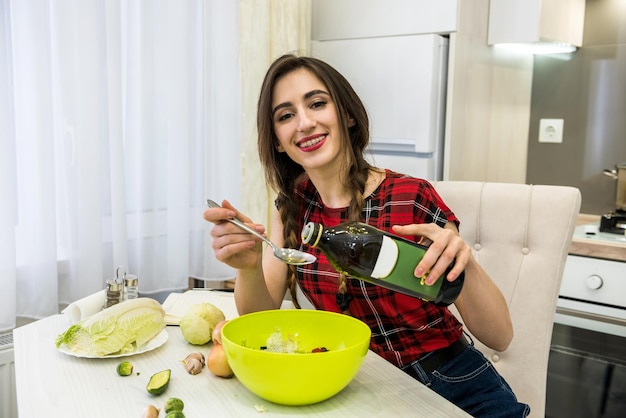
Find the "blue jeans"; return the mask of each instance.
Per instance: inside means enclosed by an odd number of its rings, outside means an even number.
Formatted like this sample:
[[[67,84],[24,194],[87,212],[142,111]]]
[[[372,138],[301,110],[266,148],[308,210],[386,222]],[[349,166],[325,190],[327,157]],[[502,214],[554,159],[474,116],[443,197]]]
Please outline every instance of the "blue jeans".
[[[530,411],[530,406],[519,402],[510,387],[504,379],[495,369],[489,360],[471,344],[465,350],[448,362],[431,373],[426,373],[417,362],[405,367],[404,371],[459,407],[474,417],[494,418],[499,417],[526,417]]]

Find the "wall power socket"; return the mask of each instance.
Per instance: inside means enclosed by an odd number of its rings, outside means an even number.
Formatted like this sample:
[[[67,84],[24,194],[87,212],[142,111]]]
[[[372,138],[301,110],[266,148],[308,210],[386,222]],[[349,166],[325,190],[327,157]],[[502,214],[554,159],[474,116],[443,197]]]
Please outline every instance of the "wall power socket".
[[[562,143],[563,139],[563,131],[564,119],[540,119],[539,130],[539,143]]]

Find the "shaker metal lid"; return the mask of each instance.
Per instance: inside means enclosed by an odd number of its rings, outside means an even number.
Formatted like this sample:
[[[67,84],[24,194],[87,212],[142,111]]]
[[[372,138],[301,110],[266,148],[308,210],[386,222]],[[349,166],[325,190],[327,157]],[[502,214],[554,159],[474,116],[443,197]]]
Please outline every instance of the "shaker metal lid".
[[[107,290],[110,291],[121,291],[123,286],[122,283],[114,280],[107,280]]]
[[[124,276],[124,282],[125,286],[137,286],[138,284],[138,278],[136,275],[128,274]]]

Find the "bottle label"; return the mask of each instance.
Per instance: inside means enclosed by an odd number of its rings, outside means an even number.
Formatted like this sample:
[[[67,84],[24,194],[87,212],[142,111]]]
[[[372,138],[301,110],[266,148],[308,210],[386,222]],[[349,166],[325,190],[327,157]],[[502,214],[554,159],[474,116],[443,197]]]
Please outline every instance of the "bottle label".
[[[435,300],[439,292],[442,282],[441,276],[432,286],[424,284],[425,276],[420,278],[414,276],[414,272],[415,268],[424,255],[425,251],[421,248],[401,240],[395,240],[388,236],[384,236],[380,252],[373,271],[371,275],[372,279],[380,280],[382,285],[391,289],[423,298],[427,300]]]
[[[388,277],[394,269],[398,259],[398,246],[395,240],[387,236],[383,236],[382,242],[379,254],[371,274],[371,278],[382,279]]]

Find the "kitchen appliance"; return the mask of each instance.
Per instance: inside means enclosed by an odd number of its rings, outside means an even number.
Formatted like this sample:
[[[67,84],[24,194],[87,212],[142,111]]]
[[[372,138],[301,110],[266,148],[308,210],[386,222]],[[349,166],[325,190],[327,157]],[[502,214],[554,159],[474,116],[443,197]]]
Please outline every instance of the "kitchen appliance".
[[[617,164],[615,170],[605,170],[605,173],[616,180],[616,209],[606,214],[602,215],[600,222],[600,231],[618,234],[626,234],[626,163]]]
[[[618,210],[622,211],[626,211],[626,163],[621,163],[616,166],[617,174],[616,204]]]
[[[569,255],[565,265],[555,319],[548,369],[546,408],[546,417],[595,418],[623,417],[626,410],[626,262],[573,255]],[[626,245],[626,236],[598,231],[597,225],[580,225],[574,232],[575,239]]]
[[[314,40],[312,44],[313,55],[328,62],[346,77],[364,103],[370,119],[370,144],[366,157],[374,165],[428,180],[441,180],[443,176],[443,160],[448,51],[448,37],[434,34],[414,34],[402,36],[388,36],[348,39]]]
[[[605,232],[617,234],[626,234],[626,211],[617,209],[617,210],[602,215],[600,221],[600,231]]]
[[[585,0],[561,0],[557,1],[521,0],[490,0],[489,5],[489,21],[488,44],[511,50],[529,52],[535,54],[543,54],[567,53],[576,51],[576,47],[582,46],[585,11]]]

